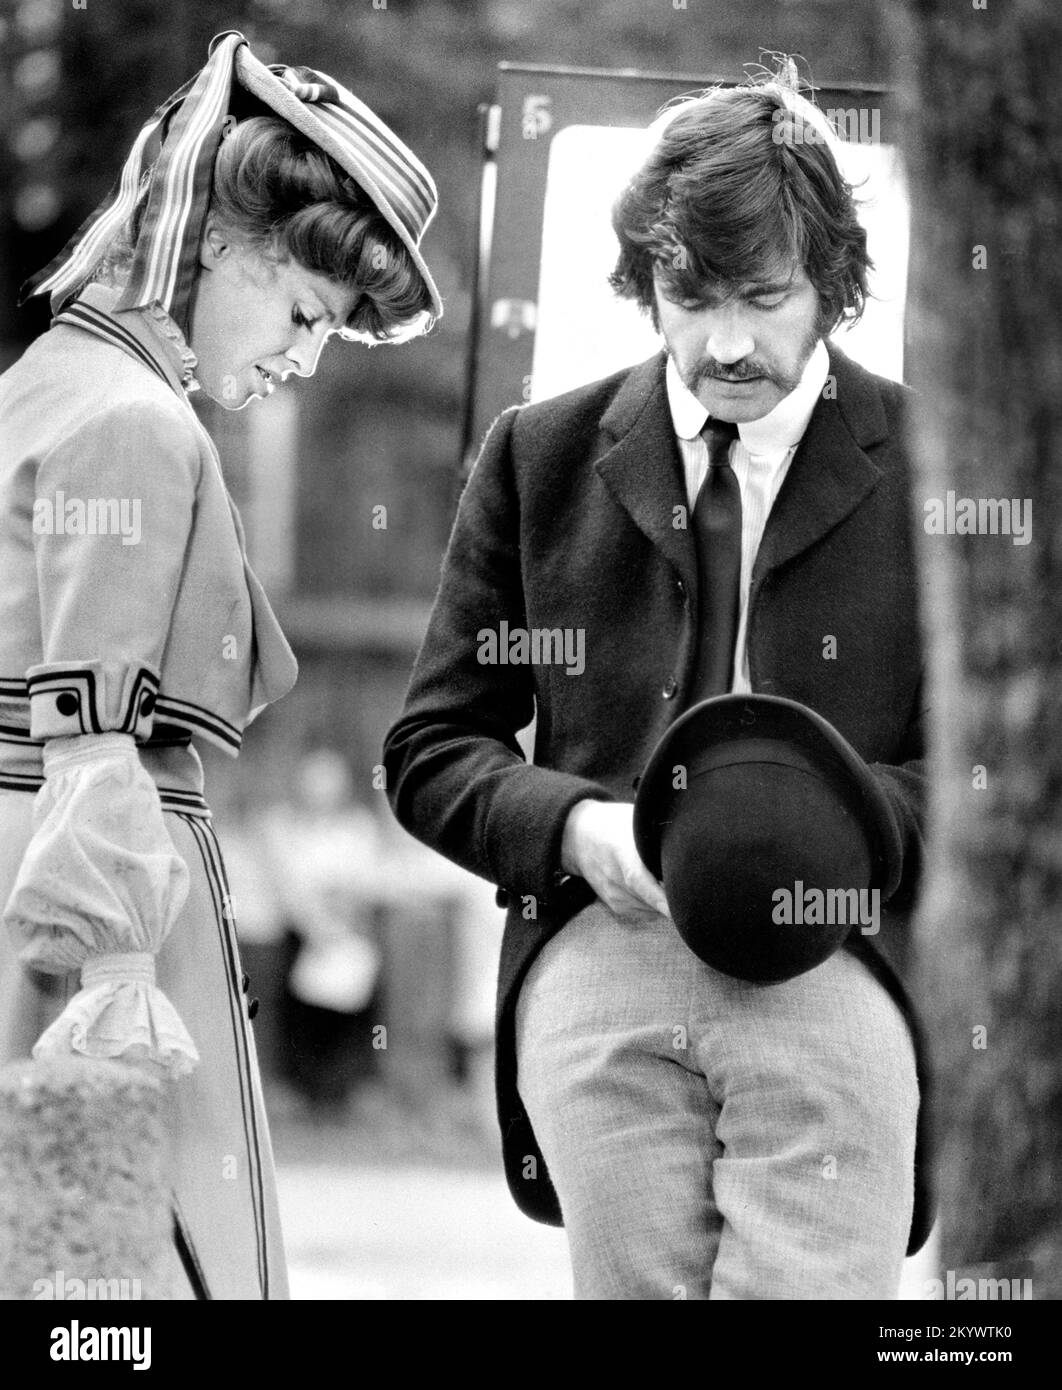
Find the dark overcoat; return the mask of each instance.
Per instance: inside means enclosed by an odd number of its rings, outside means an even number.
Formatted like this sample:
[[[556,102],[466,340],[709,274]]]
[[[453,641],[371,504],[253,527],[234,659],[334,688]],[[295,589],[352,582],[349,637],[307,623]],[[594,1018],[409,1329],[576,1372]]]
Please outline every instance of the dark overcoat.
[[[505,412],[493,426],[462,495],[436,599],[402,714],[388,735],[385,752],[389,799],[400,822],[419,839],[497,885],[508,910],[502,950],[497,1011],[497,1094],[508,1182],[519,1207],[535,1219],[560,1224],[560,1206],[517,1091],[514,1016],[519,985],[538,950],[588,898],[581,880],[564,880],[559,854],[567,812],[582,798],[633,801],[636,781],[664,729],[696,698],[689,688],[698,611],[694,536],[681,522],[688,499],[669,411],[662,353],[641,365],[561,396]],[[909,913],[922,855],[922,652],[910,477],[903,422],[908,389],[871,374],[831,347],[828,381],[768,518],[752,577],[747,648],[752,689],[806,703],[834,724],[869,764],[888,797],[897,831],[886,874],[889,896],[877,937],[855,932],[847,942],[898,1000],[912,1023],[923,1085],[926,1059],[907,982]],[[585,669],[574,675],[572,663],[488,660],[503,622],[508,632],[558,629],[584,633]],[[920,1124],[912,1250],[923,1242],[929,1225],[924,1124]],[[515,736],[535,719],[533,764],[527,764]]]

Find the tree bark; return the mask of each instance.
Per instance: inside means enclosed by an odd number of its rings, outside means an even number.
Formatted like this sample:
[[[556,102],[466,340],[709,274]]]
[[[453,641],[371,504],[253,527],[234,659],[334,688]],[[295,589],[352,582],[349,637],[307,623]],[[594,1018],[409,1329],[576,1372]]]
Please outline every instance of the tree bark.
[[[904,54],[901,74],[913,213],[909,380],[917,389],[915,511],[919,519],[929,665],[933,783],[928,874],[916,928],[924,1006],[936,1073],[933,1105],[943,1267],[965,1273],[1031,1281],[1034,1299],[1062,1297],[1062,215],[1062,11],[1050,0],[908,0],[894,34],[894,51]],[[930,534],[926,507],[949,494],[977,503],[1008,498],[1008,520],[1031,519],[1028,544],[1012,534]]]

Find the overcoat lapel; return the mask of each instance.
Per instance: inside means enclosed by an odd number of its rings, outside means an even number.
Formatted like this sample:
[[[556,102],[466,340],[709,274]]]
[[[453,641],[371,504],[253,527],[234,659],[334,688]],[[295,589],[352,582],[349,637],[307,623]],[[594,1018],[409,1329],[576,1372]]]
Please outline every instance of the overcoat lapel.
[[[689,526],[675,526],[675,516],[684,516],[688,503],[682,467],[671,421],[664,378],[666,356],[663,352],[632,370],[600,421],[605,449],[594,466],[614,500],[624,508],[641,531],[662,552],[686,582],[691,593],[696,585],[696,554]]]
[[[836,385],[836,397],[820,398],[769,515],[754,566],[753,587],[763,575],[809,548],[848,516],[876,486],[882,474],[863,449],[887,436],[887,422],[878,393],[872,383],[859,380],[845,356],[830,348],[830,376]]]
[[[813,545],[852,512],[876,486],[882,473],[863,450],[888,436],[887,421],[874,383],[859,379],[845,355],[830,348],[830,377],[837,390],[819,401],[770,514],[755,563],[752,583]],[[666,356],[663,352],[632,370],[600,421],[604,450],[594,466],[611,495],[693,589],[696,583],[696,553],[690,528],[675,526],[676,507],[687,507],[685,484],[670,414],[664,376]]]

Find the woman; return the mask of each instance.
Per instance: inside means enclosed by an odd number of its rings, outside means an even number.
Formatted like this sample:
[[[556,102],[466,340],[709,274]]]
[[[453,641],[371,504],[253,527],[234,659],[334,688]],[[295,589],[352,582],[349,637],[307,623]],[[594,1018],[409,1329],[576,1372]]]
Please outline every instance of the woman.
[[[429,327],[442,308],[418,244],[437,202],[430,174],[387,127],[338,83],[306,69],[266,68],[253,58],[241,34],[215,38],[207,65],[142,128],[113,196],[30,288],[51,293],[56,322],[0,380],[0,898],[6,926],[0,951],[0,1059],[66,1053],[125,1059],[164,1075],[170,1098],[176,1296],[271,1299],[287,1295],[270,1147],[224,870],[205,801],[195,741],[205,739],[236,755],[245,725],[294,683],[296,663],[245,557],[241,525],[224,486],[216,452],[187,400],[195,388],[231,410],[268,395],[290,374],[311,376],[329,335],[370,342],[402,340]]]

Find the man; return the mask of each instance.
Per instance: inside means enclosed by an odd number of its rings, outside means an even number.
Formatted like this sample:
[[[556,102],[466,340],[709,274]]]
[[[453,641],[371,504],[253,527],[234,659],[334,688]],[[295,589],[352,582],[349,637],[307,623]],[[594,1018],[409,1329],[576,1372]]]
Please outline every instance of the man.
[[[781,84],[715,90],[666,113],[656,145],[613,213],[621,250],[612,285],[652,314],[667,350],[643,365],[555,399],[503,413],[491,431],[462,498],[435,606],[402,716],[389,735],[385,754],[391,803],[403,825],[442,852],[500,885],[509,907],[498,992],[498,1100],[510,1189],[525,1212],[567,1226],[577,1298],[894,1298],[905,1250],[925,1237],[925,1200],[912,1217],[919,1083],[910,1009],[902,986],[906,916],[920,860],[920,645],[902,416],[906,390],[854,365],[822,338],[863,309],[869,259],[851,195],[812,107]],[[827,717],[865,759],[889,799],[902,847],[899,888],[875,938],[857,933],[821,966],[783,984],[757,988],[713,971],[686,948],[669,919],[663,889],[637,857],[632,830],[633,792],[653,745],[685,707],[724,690],[789,696]],[[737,590],[721,688],[705,688],[701,673],[720,652],[706,542],[695,524],[712,446],[713,483],[726,479]],[[547,632],[578,635],[586,663],[564,665]],[[534,766],[525,764],[515,734],[536,718]]]

